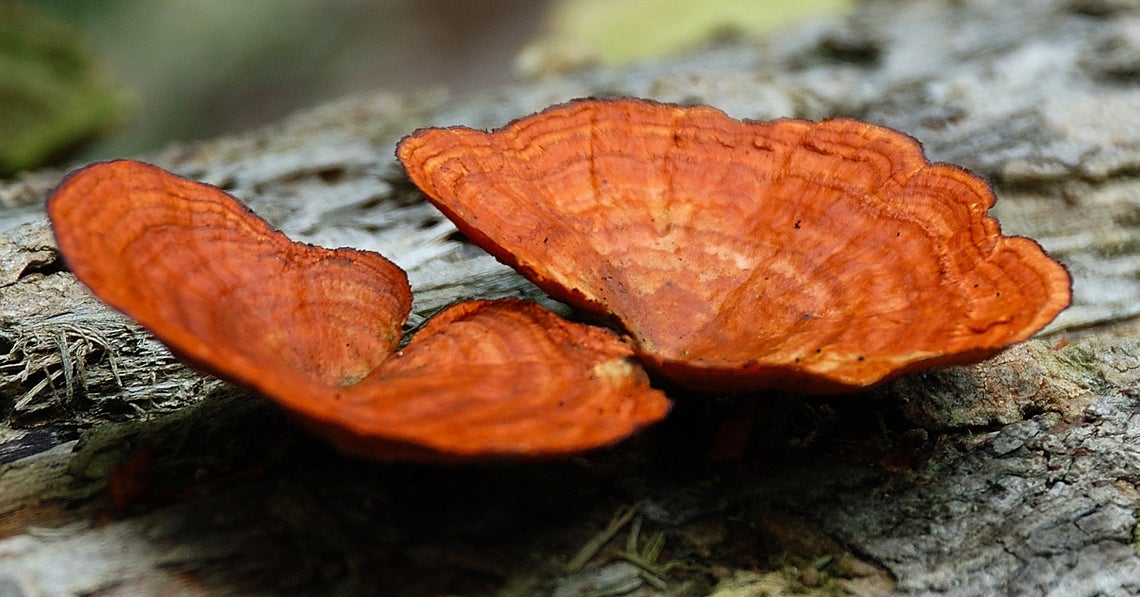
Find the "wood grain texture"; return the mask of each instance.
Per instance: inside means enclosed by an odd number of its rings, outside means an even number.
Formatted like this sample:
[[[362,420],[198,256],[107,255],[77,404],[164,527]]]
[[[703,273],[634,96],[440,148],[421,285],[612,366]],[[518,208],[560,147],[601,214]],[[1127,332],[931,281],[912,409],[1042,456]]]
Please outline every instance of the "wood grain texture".
[[[986,215],[994,200],[986,182],[958,167],[927,162],[918,143],[897,131],[853,120],[740,122],[710,107],[688,107],[636,100],[582,100],[554,107],[489,133],[461,127],[420,130],[402,141],[397,152],[410,177],[469,237],[553,295],[581,307],[614,315],[635,338],[639,354],[667,375],[691,387],[714,390],[777,387],[830,391],[864,387],[915,369],[978,361],[1039,331],[1070,303],[1068,272],[1029,239],[1003,236],[997,221]]]

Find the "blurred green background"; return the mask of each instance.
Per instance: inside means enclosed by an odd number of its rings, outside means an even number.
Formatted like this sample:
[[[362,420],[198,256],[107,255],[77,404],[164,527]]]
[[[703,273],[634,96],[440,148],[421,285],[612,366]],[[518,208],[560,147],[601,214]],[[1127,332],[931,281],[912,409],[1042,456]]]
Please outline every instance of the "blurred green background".
[[[55,163],[137,154],[173,140],[193,140],[251,128],[305,107],[355,91],[383,88],[400,92],[439,86],[460,93],[502,84],[522,74],[531,77],[597,63],[616,65],[683,51],[730,36],[760,35],[805,18],[844,9],[850,0],[426,0],[0,0],[0,176]]]

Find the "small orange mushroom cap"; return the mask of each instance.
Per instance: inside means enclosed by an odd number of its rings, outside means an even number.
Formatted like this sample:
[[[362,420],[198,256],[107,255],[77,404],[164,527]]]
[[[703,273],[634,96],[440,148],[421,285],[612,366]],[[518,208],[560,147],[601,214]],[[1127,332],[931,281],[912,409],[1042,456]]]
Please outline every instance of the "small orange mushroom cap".
[[[141,323],[178,354],[210,373],[265,394],[343,448],[376,459],[450,460],[468,458],[558,456],[612,443],[665,416],[669,405],[661,393],[650,388],[644,372],[629,359],[633,351],[611,332],[566,321],[533,303],[512,300],[462,303],[435,317],[401,353],[395,353],[412,300],[404,271],[378,254],[350,249],[328,249],[292,242],[220,189],[176,176],[151,165],[125,160],[92,165],[70,174],[49,198],[48,207],[59,247],[73,273],[99,297]]]
[[[854,120],[749,122],[732,119],[714,108],[623,99],[576,101],[553,107],[489,133],[462,127],[422,129],[400,141],[396,154],[412,180],[468,237],[557,298],[584,309],[613,315],[633,337],[639,357],[687,387],[711,390],[775,387],[824,392],[857,389],[918,368],[979,361],[1039,331],[1071,302],[1069,273],[1030,239],[1002,235],[997,221],[986,214],[995,200],[986,182],[959,167],[927,162],[918,143],[900,132]]]
[[[380,451],[391,454],[403,447],[411,448],[410,457],[430,449],[437,459],[558,456],[610,444],[665,416],[670,404],[661,392],[650,387],[647,375],[634,359],[632,349],[607,329],[570,322],[535,303],[511,298],[494,301],[465,301],[442,312],[429,321],[404,348],[356,386],[343,389],[338,404],[344,413],[336,415],[334,441],[349,451],[370,454]]]

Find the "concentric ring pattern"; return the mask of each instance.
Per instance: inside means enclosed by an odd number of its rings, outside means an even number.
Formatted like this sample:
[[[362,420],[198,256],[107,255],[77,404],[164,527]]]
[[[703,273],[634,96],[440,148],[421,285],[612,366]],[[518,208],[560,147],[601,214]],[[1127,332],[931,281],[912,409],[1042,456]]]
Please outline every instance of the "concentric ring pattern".
[[[927,162],[918,143],[900,132],[854,120],[749,122],[733,120],[714,108],[678,106],[638,100],[581,100],[554,107],[490,133],[460,127],[420,130],[402,141],[396,153],[413,181],[466,235],[557,298],[584,309],[611,314],[633,336],[640,357],[675,380],[700,389],[750,389],[775,386],[816,392],[860,388],[921,367],[978,361],[1037,332],[1070,303],[1070,278],[1033,240],[1002,235],[998,223],[986,213],[995,200],[986,182],[959,167]]]
[[[88,166],[67,177],[47,203],[59,247],[71,271],[99,297],[138,321],[176,353],[220,377],[255,390],[285,407],[301,422],[347,451],[375,459],[446,460],[551,457],[580,452],[615,442],[666,416],[670,402],[650,384],[628,345],[611,331],[565,320],[533,302],[511,300],[459,302],[431,319],[402,350],[396,351],[412,300],[405,273],[379,254],[349,249],[328,249],[292,242],[224,192],[139,162],[117,161]]]

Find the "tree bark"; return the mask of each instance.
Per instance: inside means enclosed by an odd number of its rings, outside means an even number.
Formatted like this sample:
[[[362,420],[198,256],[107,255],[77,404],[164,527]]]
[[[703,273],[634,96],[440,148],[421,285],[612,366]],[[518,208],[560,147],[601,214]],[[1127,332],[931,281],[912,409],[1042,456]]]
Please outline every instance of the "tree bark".
[[[1137,514],[1140,479],[1140,231],[1140,3],[1128,0],[863,2],[847,17],[808,24],[758,44],[741,41],[625,70],[596,69],[531,81],[468,97],[379,93],[343,99],[249,134],[169,147],[149,159],[175,172],[221,186],[298,241],[378,250],[408,271],[416,298],[411,327],[458,298],[542,294],[461,237],[411,186],[391,156],[397,139],[420,126],[457,124],[493,128],[554,103],[589,95],[626,95],[717,106],[740,118],[851,116],[901,129],[923,142],[930,159],[964,165],[994,182],[1004,232],[1033,237],[1071,270],[1075,302],[1040,336],[979,365],[915,374],[859,395],[824,398],[775,393],[714,397],[680,396],[671,420],[619,446],[563,462],[438,467],[376,464],[346,457],[296,429],[273,405],[184,367],[144,331],[98,302],[67,272],[55,249],[41,203],[63,173],[43,170],[0,185],[0,595],[294,593],[565,595],[752,595],[785,593],[1122,595],[1140,592]]]

